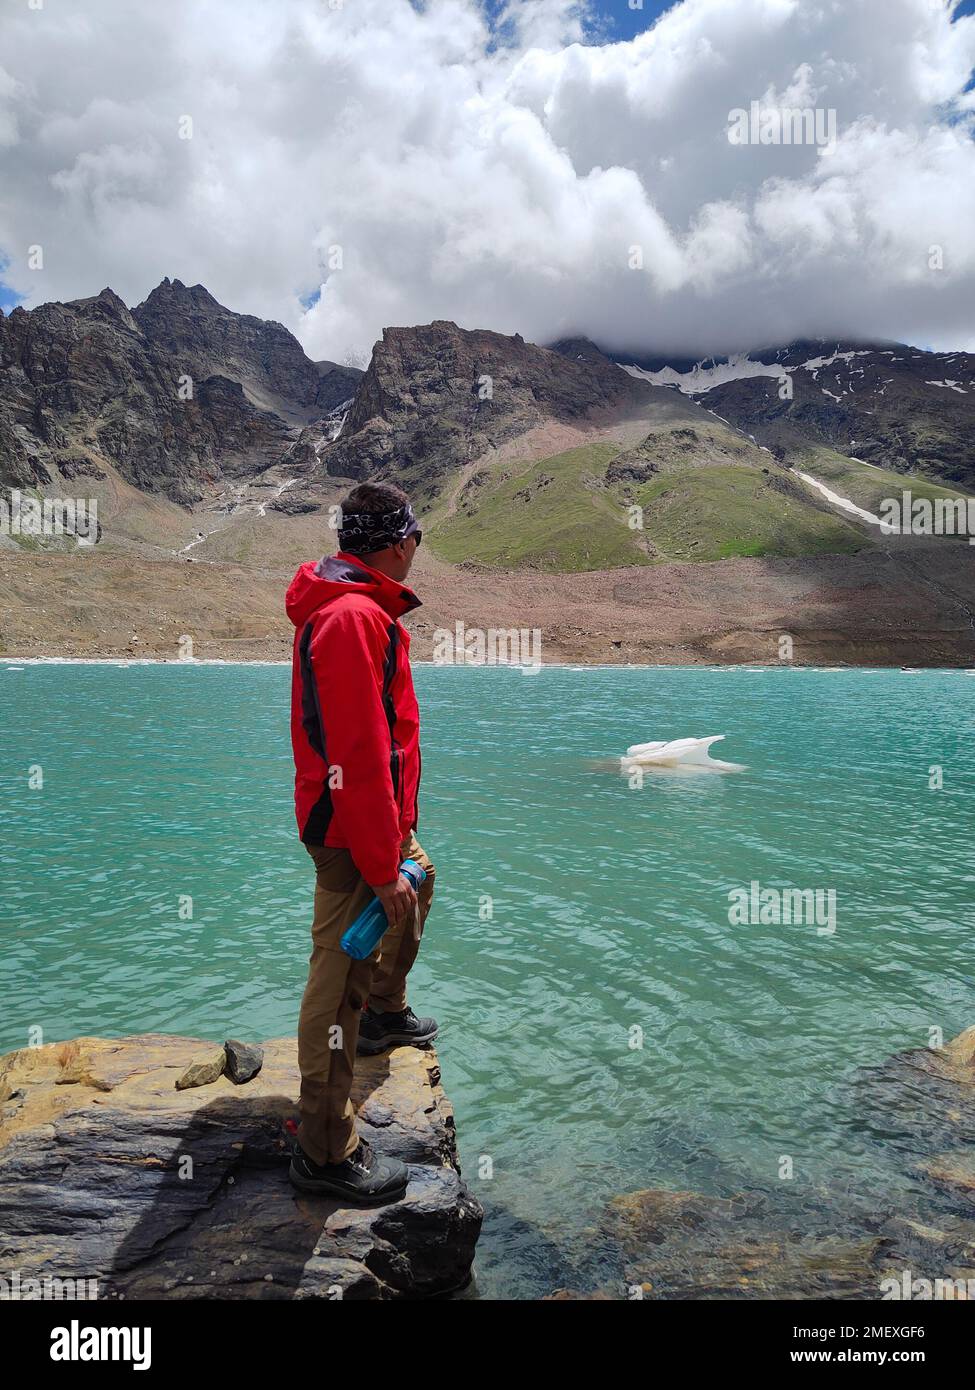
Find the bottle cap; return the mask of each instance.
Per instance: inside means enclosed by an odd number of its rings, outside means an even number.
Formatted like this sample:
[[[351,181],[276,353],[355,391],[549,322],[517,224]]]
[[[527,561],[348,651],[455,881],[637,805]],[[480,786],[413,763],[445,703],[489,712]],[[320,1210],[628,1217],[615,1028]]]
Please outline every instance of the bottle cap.
[[[425,880],[426,876],[426,872],[419,863],[412,859],[408,858],[400,865],[400,872],[410,879],[413,884],[414,888],[419,887]]]

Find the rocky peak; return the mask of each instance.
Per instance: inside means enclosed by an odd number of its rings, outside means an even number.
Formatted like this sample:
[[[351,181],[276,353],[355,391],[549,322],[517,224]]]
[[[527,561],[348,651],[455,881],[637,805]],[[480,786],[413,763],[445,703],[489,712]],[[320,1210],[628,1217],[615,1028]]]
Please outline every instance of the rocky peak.
[[[438,320],[423,326],[386,328],[355,394],[341,437],[322,455],[329,474],[366,478],[385,471],[432,495],[447,472],[549,419],[578,422],[646,396],[650,391],[594,349],[585,362],[526,342],[520,335],[509,336],[486,330],[466,330],[449,321]]]
[[[231,311],[223,307],[200,283],[188,288],[181,280],[165,277],[135,310],[137,314],[143,311],[172,313],[207,312],[219,316],[233,316]]]
[[[95,319],[120,325],[130,332],[137,333],[141,331],[124,301],[109,287],[105,287],[97,296],[67,302],[64,307],[87,319]]]
[[[551,344],[551,350],[573,360],[597,363],[610,360],[590,339],[580,336],[574,336],[558,340]]]
[[[182,346],[211,335],[221,319],[225,321],[224,328],[239,316],[226,309],[201,285],[188,288],[180,281],[166,278],[150,292],[146,299],[133,310],[133,315],[149,338],[161,344]]]
[[[227,310],[202,286],[166,279],[132,312],[112,289],[66,303],[48,302],[28,311],[19,306],[0,323],[0,482],[17,486],[50,480],[84,450],[115,465],[128,481],[147,491],[162,491],[180,503],[198,499],[202,484],[221,475],[250,476],[279,461],[294,441],[296,428],[325,417],[333,406],[352,397],[360,372],[310,361],[295,338],[281,325]],[[181,396],[176,388],[185,375],[196,383],[192,397]]]
[[[261,410],[272,410],[290,425],[302,425],[327,413],[329,409],[351,395],[360,374],[353,369],[323,370],[309,360],[297,339],[283,325],[226,309],[201,284],[187,288],[181,281],[164,279],[132,313],[151,344],[179,358],[183,370],[198,380],[217,375],[240,381],[249,403]]]

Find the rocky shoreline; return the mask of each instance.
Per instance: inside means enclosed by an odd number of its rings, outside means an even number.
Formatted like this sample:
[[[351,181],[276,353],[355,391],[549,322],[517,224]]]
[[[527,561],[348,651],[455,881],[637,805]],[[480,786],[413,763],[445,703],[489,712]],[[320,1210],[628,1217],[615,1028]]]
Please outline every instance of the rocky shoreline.
[[[440,566],[424,558],[411,580],[424,603],[409,620],[414,659],[431,659],[437,633],[462,623],[466,629],[537,630],[542,664],[694,665],[781,664],[780,641],[786,633],[793,641],[792,665],[971,667],[975,662],[975,593],[970,549],[965,545],[916,546],[908,559],[893,560],[875,550],[830,557],[734,559],[705,564],[682,563],[569,573],[497,571],[475,566]],[[198,659],[289,661],[294,634],[282,613],[283,594],[293,571],[156,559],[101,550],[95,553],[13,555],[0,549],[0,584],[8,593],[0,627],[0,661],[41,657],[178,659],[187,633]],[[294,559],[306,559],[327,547],[328,538],[316,533]],[[282,555],[295,547],[281,537]]]
[[[156,1034],[112,1040],[86,1038],[9,1053],[0,1062],[0,1267],[23,1288],[48,1279],[95,1281],[89,1298],[396,1299],[446,1296],[468,1286],[483,1212],[460,1176],[452,1111],[442,1088],[435,1051],[406,1048],[360,1062],[354,1095],[363,1131],[376,1148],[407,1160],[412,1174],[406,1198],[388,1207],[358,1210],[294,1193],[285,1172],[298,1083],[294,1039],[274,1039],[259,1049]],[[892,1186],[864,1194],[787,1182],[724,1194],[645,1188],[612,1198],[592,1227],[581,1259],[551,1247],[549,1300],[970,1300],[975,1298],[975,1030],[974,1026],[940,1048],[910,1048],[856,1074],[849,1084],[858,1140],[884,1148]]]
[[[97,1280],[97,1298],[403,1299],[441,1296],[462,1288],[469,1280],[483,1212],[460,1176],[453,1118],[434,1049],[399,1048],[377,1058],[359,1059],[354,1096],[363,1133],[378,1151],[393,1153],[411,1166],[406,1198],[389,1206],[360,1210],[296,1193],[285,1176],[299,1088],[295,1039],[275,1039],[262,1044],[263,1057],[189,1038],[149,1034],[113,1040],[85,1038],[16,1051],[0,1058],[0,1259],[21,1280]]]

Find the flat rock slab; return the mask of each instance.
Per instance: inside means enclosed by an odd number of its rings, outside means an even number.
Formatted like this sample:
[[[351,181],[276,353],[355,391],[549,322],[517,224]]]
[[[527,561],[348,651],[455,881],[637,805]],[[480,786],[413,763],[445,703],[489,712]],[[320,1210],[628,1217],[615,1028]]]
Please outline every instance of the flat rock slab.
[[[410,1184],[403,1200],[388,1206],[359,1210],[295,1192],[286,1178],[299,1083],[295,1039],[274,1039],[263,1044],[263,1067],[251,1081],[237,1085],[225,1074],[208,1084],[177,1091],[175,1081],[214,1048],[212,1042],[149,1033],[116,1040],[84,1038],[0,1056],[0,1261],[26,1278],[98,1279],[98,1297],[389,1298],[434,1296],[462,1287],[469,1277],[483,1212],[459,1175],[452,1110],[442,1088],[436,1052],[405,1047],[358,1061],[354,1100],[362,1133],[375,1148],[410,1163]]]

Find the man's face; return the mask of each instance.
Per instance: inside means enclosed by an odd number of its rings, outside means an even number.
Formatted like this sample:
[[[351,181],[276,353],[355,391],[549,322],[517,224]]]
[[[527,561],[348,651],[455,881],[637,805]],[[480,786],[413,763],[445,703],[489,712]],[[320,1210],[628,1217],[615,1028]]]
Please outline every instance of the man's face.
[[[419,544],[418,533],[414,533],[391,548],[396,557],[396,570],[392,577],[398,582],[405,581],[410,571],[415,554]]]

